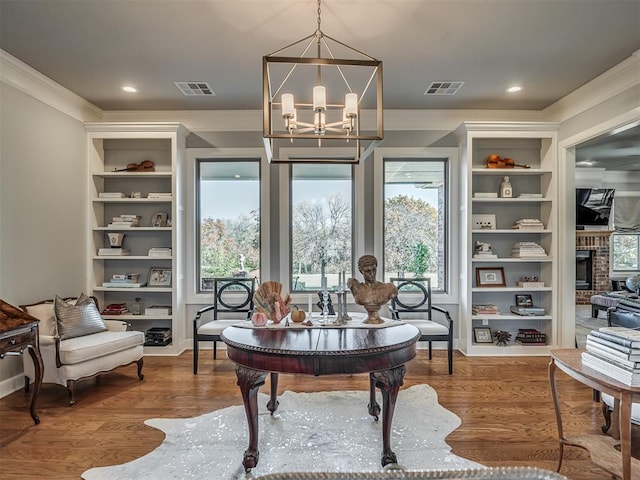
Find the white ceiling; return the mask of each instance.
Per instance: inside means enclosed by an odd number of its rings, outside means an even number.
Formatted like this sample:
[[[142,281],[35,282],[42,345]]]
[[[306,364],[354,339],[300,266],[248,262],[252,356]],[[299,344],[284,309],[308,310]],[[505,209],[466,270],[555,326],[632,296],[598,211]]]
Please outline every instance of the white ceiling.
[[[388,109],[473,109],[542,110],[640,50],[640,0],[322,0],[322,32],[384,62],[384,107]],[[0,48],[104,110],[169,110],[262,109],[262,57],[313,33],[317,26],[317,3],[313,0],[0,0]],[[173,83],[181,81],[208,81],[216,95],[211,97],[185,97]],[[458,94],[451,96],[423,96],[432,81],[465,81]],[[135,85],[140,92],[130,95],[119,89],[125,82]],[[523,92],[509,95],[504,90],[515,83],[523,85]]]

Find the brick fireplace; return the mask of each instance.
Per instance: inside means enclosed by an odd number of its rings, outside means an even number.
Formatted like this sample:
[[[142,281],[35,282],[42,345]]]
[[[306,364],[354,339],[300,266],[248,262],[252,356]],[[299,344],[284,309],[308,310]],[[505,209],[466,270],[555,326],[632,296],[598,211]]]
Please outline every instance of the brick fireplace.
[[[610,239],[611,231],[591,231],[581,230],[576,232],[576,304],[589,304],[591,295],[599,294],[610,290],[609,272],[610,252]]]

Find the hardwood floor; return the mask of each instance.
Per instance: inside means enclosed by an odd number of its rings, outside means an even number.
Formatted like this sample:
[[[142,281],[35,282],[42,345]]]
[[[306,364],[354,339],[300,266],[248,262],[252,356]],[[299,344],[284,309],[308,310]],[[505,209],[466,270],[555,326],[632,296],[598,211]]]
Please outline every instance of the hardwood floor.
[[[210,351],[202,351],[199,375],[192,375],[192,354],[188,351],[178,357],[145,357],[144,381],[137,381],[134,365],[101,377],[99,381],[89,381],[78,384],[75,406],[69,408],[66,389],[52,384],[43,385],[38,404],[41,425],[34,425],[28,412],[28,397],[20,390],[0,400],[0,447],[1,479],[78,479],[83,471],[91,467],[123,463],[148,453],[161,443],[164,434],[143,424],[145,419],[160,417],[190,417],[242,402],[235,376],[234,364],[220,355],[214,364]],[[428,360],[426,351],[420,350],[417,357],[407,367],[405,386],[427,383],[436,389],[441,404],[461,418],[462,425],[446,439],[453,453],[488,466],[534,466],[554,471],[557,465],[558,447],[555,419],[547,378],[548,357],[466,357],[456,352],[453,377],[448,375],[445,351],[435,351],[433,361]],[[559,380],[566,433],[599,432],[602,419],[599,404],[593,403],[591,390],[560,373]],[[368,381],[365,375],[325,377],[281,375],[279,387],[280,391],[367,390]],[[573,480],[603,480],[611,477],[592,464],[587,453],[577,448],[567,447],[561,473]],[[238,452],[239,463],[243,452]]]

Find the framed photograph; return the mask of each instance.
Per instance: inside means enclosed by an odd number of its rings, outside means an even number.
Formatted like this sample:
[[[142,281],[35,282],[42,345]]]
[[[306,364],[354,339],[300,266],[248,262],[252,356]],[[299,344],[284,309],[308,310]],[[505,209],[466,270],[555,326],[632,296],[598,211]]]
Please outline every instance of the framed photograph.
[[[516,306],[521,307],[531,307],[533,306],[532,295],[528,294],[516,294],[515,297],[515,302]]]
[[[476,270],[476,283],[478,287],[505,287],[506,285],[504,271],[503,267],[477,267]]]
[[[493,343],[493,339],[491,329],[488,327],[474,327],[474,341],[477,343]]]
[[[169,268],[160,268],[152,267],[150,270],[148,284],[149,287],[170,287],[172,280],[172,270]]]
[[[496,230],[496,214],[472,214],[472,230]]]
[[[168,214],[165,212],[159,212],[161,213],[156,213],[152,214],[151,222],[151,226],[154,227],[165,227],[167,226],[168,218]]]

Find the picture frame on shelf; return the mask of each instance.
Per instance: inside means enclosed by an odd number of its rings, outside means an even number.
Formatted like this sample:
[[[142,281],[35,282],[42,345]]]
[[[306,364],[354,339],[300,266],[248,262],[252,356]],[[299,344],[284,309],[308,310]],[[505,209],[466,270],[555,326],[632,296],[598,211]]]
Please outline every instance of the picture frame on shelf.
[[[167,227],[168,223],[168,214],[165,212],[160,212],[152,214],[151,222],[151,226],[154,227]]]
[[[519,307],[532,307],[533,305],[532,295],[528,294],[516,294],[515,297],[515,305]]]
[[[473,332],[474,330],[474,341],[477,343],[493,343],[493,336],[490,327],[474,327]]]
[[[150,287],[171,287],[172,281],[172,269],[168,268],[152,267],[149,274],[148,285]]]
[[[505,287],[506,285],[505,276],[503,267],[476,267],[476,285],[479,287]]]
[[[472,214],[472,230],[496,230],[496,214]]]

